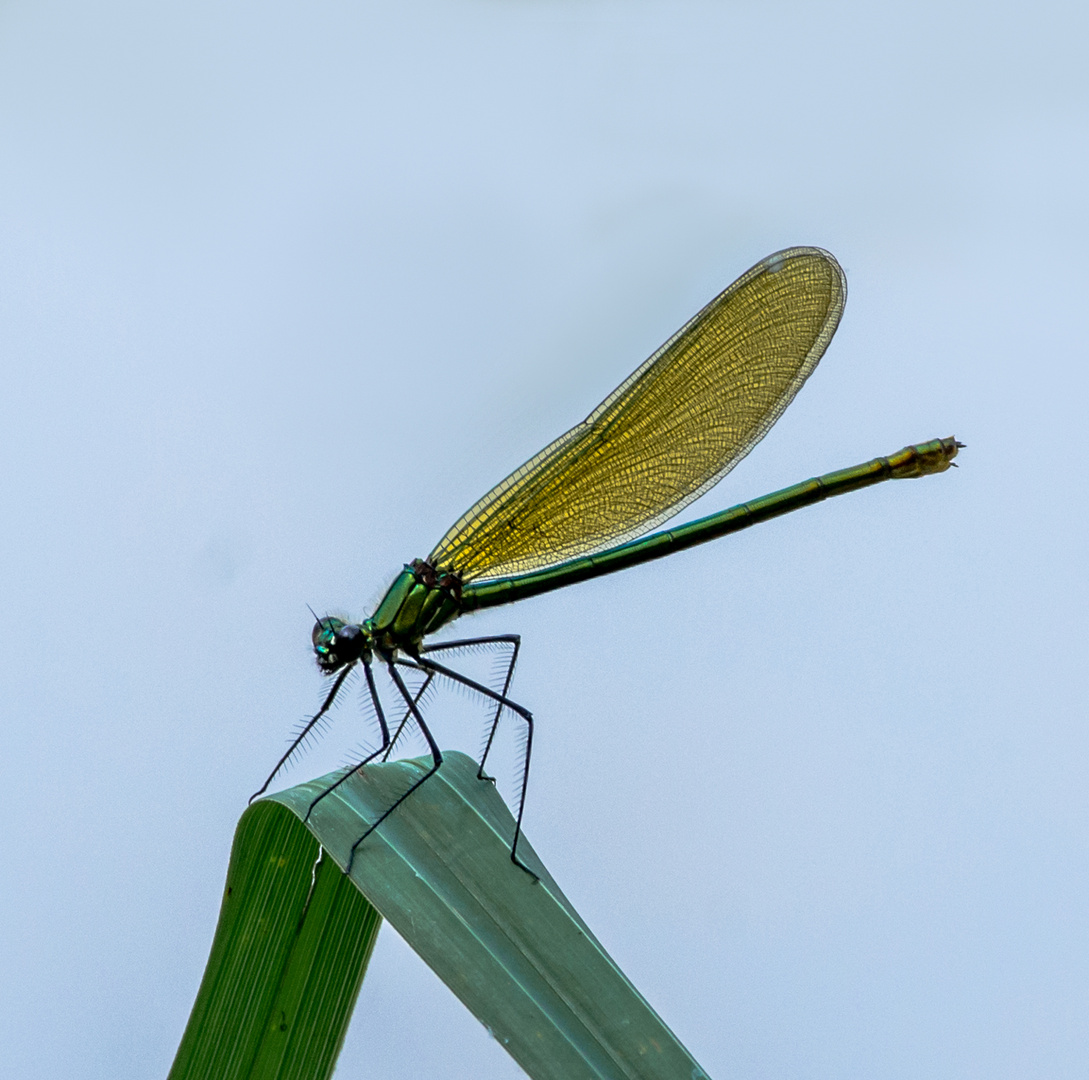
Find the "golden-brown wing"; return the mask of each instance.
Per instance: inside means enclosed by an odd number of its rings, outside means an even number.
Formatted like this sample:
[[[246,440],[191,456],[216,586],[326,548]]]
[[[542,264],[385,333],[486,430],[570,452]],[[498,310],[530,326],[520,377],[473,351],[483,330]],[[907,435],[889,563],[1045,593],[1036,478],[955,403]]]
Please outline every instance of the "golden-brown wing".
[[[669,518],[720,480],[770,429],[815,367],[837,327],[847,293],[843,270],[829,253],[817,248],[792,248],[765,258],[719,295],[658,350],[584,420],[516,470],[459,518],[427,560],[438,568],[457,571],[466,581],[522,574],[633,539]]]

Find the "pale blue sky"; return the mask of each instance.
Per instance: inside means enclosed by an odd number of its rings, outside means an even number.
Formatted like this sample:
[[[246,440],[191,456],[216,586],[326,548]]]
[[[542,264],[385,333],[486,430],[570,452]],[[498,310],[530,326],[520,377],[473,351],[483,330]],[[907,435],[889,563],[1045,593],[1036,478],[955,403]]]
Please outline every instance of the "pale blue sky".
[[[363,616],[404,561],[425,554],[469,503],[599,401],[698,307],[761,257],[792,244],[831,249],[849,274],[847,314],[820,368],[768,439],[690,517],[919,441],[953,433],[968,444],[956,473],[843,498],[658,564],[464,621],[457,630],[521,632],[525,646],[515,690],[539,720],[526,829],[536,849],[612,955],[715,1080],[1079,1079],[1089,1073],[1089,719],[1086,714],[1086,345],[1089,20],[1074,3],[167,3],[13,1],[0,11],[0,568],[0,685],[3,691],[0,1067],[10,1077],[124,1080],[165,1075],[189,1013],[214,930],[234,822],[318,694],[306,605]],[[337,1075],[372,1080],[516,1078],[520,1070],[387,927],[378,944]],[[294,780],[334,767],[365,733],[354,698]],[[474,731],[455,696],[431,706],[440,743],[475,751]]]

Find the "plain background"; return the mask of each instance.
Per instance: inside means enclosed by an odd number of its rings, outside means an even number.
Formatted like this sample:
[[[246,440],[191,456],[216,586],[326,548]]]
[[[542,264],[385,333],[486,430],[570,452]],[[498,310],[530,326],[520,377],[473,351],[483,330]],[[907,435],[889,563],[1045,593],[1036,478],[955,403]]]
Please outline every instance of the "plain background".
[[[526,645],[515,688],[540,723],[526,826],[534,846],[621,966],[714,1078],[1079,1078],[1089,1074],[1089,726],[1086,715],[1087,18],[1078,3],[352,3],[11,1],[0,12],[0,667],[3,692],[0,1067],[10,1078],[145,1078],[166,1074],[208,958],[235,820],[320,692],[305,605],[364,616],[404,561],[424,555],[469,503],[593,406],[710,297],[768,252],[799,243],[832,249],[850,277],[846,317],[820,368],[771,435],[690,517],[925,439],[954,434],[968,444],[956,472],[845,497],[643,569],[463,621],[458,632],[520,631]],[[337,1073],[358,1078],[516,1078],[518,1067],[388,928],[383,929]],[[336,765],[366,733],[353,695],[325,744],[287,779],[297,781]],[[443,696],[431,708],[442,743],[477,749],[443,723]]]

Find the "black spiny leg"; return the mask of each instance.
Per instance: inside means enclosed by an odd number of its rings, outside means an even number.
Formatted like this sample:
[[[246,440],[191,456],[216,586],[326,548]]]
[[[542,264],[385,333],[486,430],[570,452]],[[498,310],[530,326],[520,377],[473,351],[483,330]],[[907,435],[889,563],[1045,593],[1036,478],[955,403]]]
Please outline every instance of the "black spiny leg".
[[[364,656],[362,661],[368,688],[380,726],[382,738],[382,745],[372,753],[345,771],[341,777],[312,800],[308,808],[304,821],[308,821],[310,815],[317,804],[342,784],[354,773],[383,753],[387,753],[392,745],[388,726],[374,680],[370,660]]]
[[[509,634],[446,642],[420,648],[420,654],[427,654],[469,646],[495,644],[508,644],[513,646],[501,693],[505,699],[508,695],[514,672],[520,646],[520,635]],[[477,778],[494,782],[494,778],[485,774],[484,770],[486,759],[491,749],[500,721],[503,705],[500,701],[496,706],[496,710],[487,735],[478,768]]]
[[[387,762],[408,721],[413,715],[411,707],[407,708],[391,738],[390,744],[383,755],[382,760]],[[433,679],[433,675],[428,673],[423,683],[414,696],[413,702],[418,709],[422,699]]]
[[[433,765],[423,776],[416,781],[386,810],[366,830],[352,846],[345,874],[350,873],[356,850],[363,841],[402,803],[418,788],[437,771],[443,760],[441,753],[418,708],[415,700],[405,685],[392,660],[387,658],[386,663],[390,674],[399,691],[427,742],[433,759]]]
[[[260,789],[247,800],[251,803],[265,792],[274,778],[311,732],[320,719],[328,712],[339,692],[347,676],[355,664],[349,664],[337,677],[333,685],[317,713],[309,720],[276,765]],[[370,675],[368,667],[368,680]]]
[[[432,660],[427,659],[421,655],[415,664],[404,660],[396,662],[402,666],[410,667],[440,675],[462,684],[520,715],[527,722],[527,735],[520,797],[515,830],[511,851],[511,860],[538,882],[538,876],[517,857],[517,845],[521,832],[521,824],[524,810],[532,746],[533,718],[529,710],[483,685]]]

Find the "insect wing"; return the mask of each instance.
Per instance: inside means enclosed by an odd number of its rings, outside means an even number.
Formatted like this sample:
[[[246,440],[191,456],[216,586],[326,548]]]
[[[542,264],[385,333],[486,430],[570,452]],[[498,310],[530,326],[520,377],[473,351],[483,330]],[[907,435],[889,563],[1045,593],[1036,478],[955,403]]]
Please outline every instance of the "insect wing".
[[[714,299],[660,348],[584,420],[525,463],[469,509],[441,540],[427,560],[437,568],[457,571],[465,581],[511,576],[538,570],[630,540],[661,524],[714,485],[755,446],[780,416],[816,366],[838,325],[846,297],[846,280],[835,258],[820,248],[792,248],[765,258]]]

